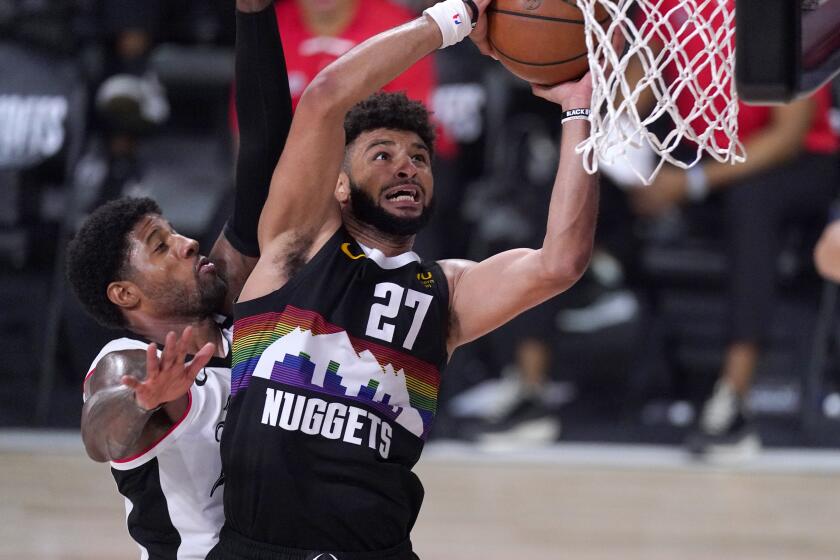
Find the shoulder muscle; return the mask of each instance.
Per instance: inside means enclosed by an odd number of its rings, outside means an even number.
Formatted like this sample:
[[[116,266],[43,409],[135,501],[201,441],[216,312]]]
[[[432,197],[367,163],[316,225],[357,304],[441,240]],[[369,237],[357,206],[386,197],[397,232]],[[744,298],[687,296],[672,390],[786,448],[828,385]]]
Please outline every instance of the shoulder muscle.
[[[114,351],[104,355],[96,364],[95,368],[85,383],[85,394],[86,398],[102,390],[123,385],[121,381],[124,376],[130,376],[143,381],[146,376],[146,351],[138,350],[124,350]]]

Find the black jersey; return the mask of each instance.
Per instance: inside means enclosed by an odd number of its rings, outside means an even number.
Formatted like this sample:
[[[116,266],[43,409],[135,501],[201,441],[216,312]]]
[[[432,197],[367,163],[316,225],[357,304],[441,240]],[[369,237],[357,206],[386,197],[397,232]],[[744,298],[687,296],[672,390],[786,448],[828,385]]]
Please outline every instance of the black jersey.
[[[449,296],[446,278],[438,264],[422,262],[414,252],[386,258],[380,251],[359,245],[342,227],[286,285],[269,295],[237,305],[233,347],[232,399],[222,442],[222,460],[225,473],[225,511],[227,527],[248,538],[265,543],[308,550],[373,551],[390,548],[407,540],[422,503],[423,487],[411,470],[418,459],[435,417],[441,370],[447,361],[446,343],[449,320]]]

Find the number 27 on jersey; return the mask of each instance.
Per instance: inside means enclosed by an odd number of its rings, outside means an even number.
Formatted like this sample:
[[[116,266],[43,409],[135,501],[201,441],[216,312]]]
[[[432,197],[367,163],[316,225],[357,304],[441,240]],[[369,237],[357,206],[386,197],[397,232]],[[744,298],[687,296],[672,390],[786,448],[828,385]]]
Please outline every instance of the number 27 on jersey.
[[[414,310],[414,314],[410,328],[402,346],[408,350],[412,349],[419,333],[424,319],[429,309],[433,296],[402,287],[396,284],[387,282],[376,284],[374,296],[379,299],[384,299],[386,303],[373,303],[366,329],[366,335],[388,342],[393,342],[395,328],[395,324],[387,319],[396,319],[404,306]]]

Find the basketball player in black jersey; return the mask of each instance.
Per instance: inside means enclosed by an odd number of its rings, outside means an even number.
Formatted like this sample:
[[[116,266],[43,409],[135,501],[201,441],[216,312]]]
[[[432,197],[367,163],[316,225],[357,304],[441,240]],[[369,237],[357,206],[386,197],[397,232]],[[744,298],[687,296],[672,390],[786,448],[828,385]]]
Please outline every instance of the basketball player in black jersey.
[[[82,435],[89,456],[96,461],[109,461],[120,492],[126,499],[129,532],[148,558],[203,559],[216,540],[222,519],[218,442],[229,396],[229,330],[223,315],[231,316],[231,305],[259,256],[255,227],[291,122],[291,101],[282,50],[272,0],[237,0],[237,108],[241,139],[237,165],[235,206],[228,224],[207,258],[200,255],[198,243],[175,232],[151,199],[119,199],[96,210],[84,224],[69,248],[68,279],[89,313],[106,326],[127,330],[125,336],[108,344],[97,357],[85,381]]]
[[[434,419],[441,370],[455,348],[477,338],[573,285],[584,272],[592,249],[598,198],[597,179],[585,173],[575,146],[589,134],[587,120],[564,119],[561,155],[542,248],[509,250],[481,262],[456,261],[424,262],[411,251],[415,233],[425,222],[435,199],[432,169],[433,138],[424,107],[397,94],[369,96],[421,58],[468,35],[470,19],[476,22],[477,42],[483,43],[484,11],[489,1],[445,0],[414,21],[367,40],[321,72],[303,94],[259,224],[260,260],[246,283],[235,309],[231,402],[222,442],[222,461],[225,473],[225,526],[209,560],[398,560],[415,558],[409,538],[423,498],[423,487],[412,472]],[[589,109],[592,81],[588,78],[550,88],[533,87],[536,94],[570,109]]]

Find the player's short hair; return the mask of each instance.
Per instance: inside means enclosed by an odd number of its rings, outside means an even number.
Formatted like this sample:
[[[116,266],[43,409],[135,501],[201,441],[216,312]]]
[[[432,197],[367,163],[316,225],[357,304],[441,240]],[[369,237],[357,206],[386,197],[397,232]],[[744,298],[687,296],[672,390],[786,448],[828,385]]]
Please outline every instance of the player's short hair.
[[[355,105],[346,116],[344,125],[347,147],[364,132],[380,128],[413,132],[417,134],[433,154],[436,135],[434,127],[430,121],[430,113],[422,102],[409,99],[404,93],[388,93],[382,92],[373,95]]]
[[[66,263],[66,275],[77,297],[87,312],[99,323],[110,328],[120,328],[125,326],[125,319],[119,308],[108,299],[106,291],[111,282],[125,279],[129,270],[128,265],[129,234],[143,216],[151,214],[162,214],[159,205],[150,198],[123,197],[109,202],[96,209],[86,220],[68,247]]]

